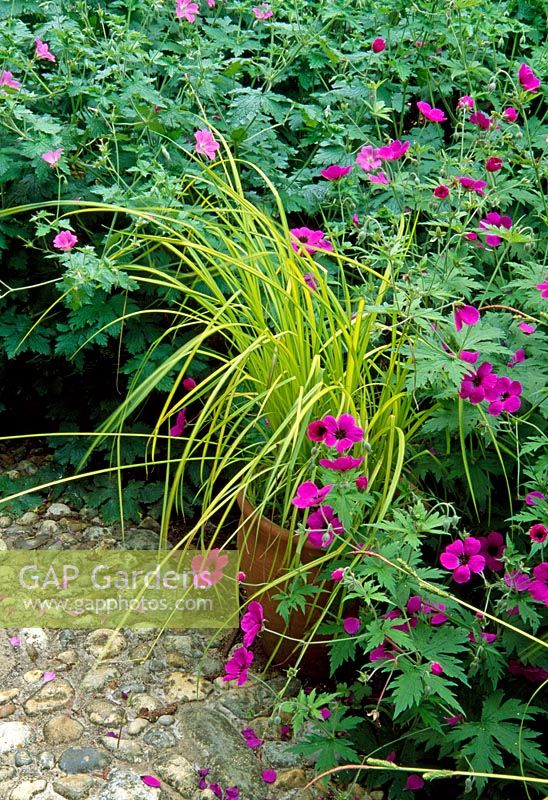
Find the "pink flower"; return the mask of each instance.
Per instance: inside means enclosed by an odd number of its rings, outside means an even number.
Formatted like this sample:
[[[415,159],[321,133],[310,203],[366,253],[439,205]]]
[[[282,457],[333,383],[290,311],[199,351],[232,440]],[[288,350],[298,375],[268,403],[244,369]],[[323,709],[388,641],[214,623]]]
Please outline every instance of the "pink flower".
[[[442,184],[435,187],[433,191],[434,196],[439,199],[444,199],[448,197],[450,190],[448,186]]]
[[[325,707],[321,709],[320,710],[320,714],[323,720],[327,720],[328,719],[332,716],[332,712],[326,707]]]
[[[355,213],[354,215],[353,213],[352,220],[353,224],[357,227],[360,224],[358,215]]]
[[[522,322],[518,324],[518,329],[519,327],[521,331],[527,335],[533,334],[536,330],[536,326],[525,322]]]
[[[338,568],[331,572],[331,579],[335,581],[339,581],[343,578],[345,573],[345,569],[343,568]]]
[[[69,251],[78,243],[78,238],[68,230],[64,230],[55,236],[53,242],[53,246],[58,249],[64,251]]]
[[[484,195],[484,190],[487,185],[488,184],[484,181],[474,179],[468,176],[457,176],[456,180],[464,189],[468,191],[472,191],[480,195]]]
[[[351,470],[360,467],[364,460],[364,457],[341,456],[333,460],[325,459],[319,459],[319,464],[325,468],[340,472]]]
[[[496,212],[489,212],[486,217],[480,220],[479,225],[480,228],[486,229],[490,226],[501,228],[508,230],[512,227],[512,219],[506,215],[501,215]],[[485,243],[491,247],[498,247],[502,241],[500,237],[495,234],[490,233],[485,236]]]
[[[503,159],[498,157],[490,156],[486,161],[485,166],[488,171],[493,172],[499,171],[503,165]]]
[[[467,232],[465,235],[465,239],[470,240],[468,241],[473,241],[478,239],[478,234],[472,231],[473,232]]]
[[[494,125],[494,121],[479,110],[470,115],[469,120],[471,123],[476,125],[483,130],[488,130]]]
[[[351,172],[353,166],[348,166],[344,167],[337,165],[332,165],[321,171],[321,176],[330,181],[335,181],[339,180]]]
[[[440,557],[440,562],[444,568],[452,571],[452,577],[455,582],[460,583],[466,583],[471,579],[472,573],[479,573],[483,571],[485,567],[485,558],[480,554],[481,546],[481,541],[473,537],[468,537],[463,540],[458,539],[447,546]]]
[[[303,276],[303,280],[306,285],[309,289],[313,291],[317,291],[319,283],[316,277],[311,273],[304,273]]]
[[[225,675],[222,677],[224,682],[236,680],[238,686],[244,685],[248,678],[248,670],[254,658],[254,654],[245,647],[242,646],[235,649],[231,657],[227,662],[225,666]]]
[[[299,253],[303,248],[307,253],[311,254],[317,250],[322,250],[332,252],[333,248],[332,244],[324,237],[324,232],[320,230],[312,230],[306,227],[296,228],[290,230],[290,234],[293,240],[291,246],[295,252]]]
[[[356,488],[360,491],[364,491],[367,489],[368,485],[368,480],[367,476],[361,475],[363,476],[358,476],[355,481]]]
[[[55,680],[56,680],[56,675],[55,671],[45,671],[42,676],[42,682],[45,683],[51,682]]]
[[[444,717],[444,721],[450,726],[454,726],[461,723],[464,719],[464,716],[461,714],[457,715],[448,717]]]
[[[63,148],[59,148],[53,151],[47,151],[42,154],[41,158],[53,168],[57,164],[60,159],[63,152]]]
[[[502,571],[504,567],[502,560],[504,551],[506,547],[503,536],[498,531],[492,531],[485,537],[478,537],[481,544],[481,554],[485,559],[485,563],[486,567],[493,571],[498,572]]]
[[[265,20],[272,17],[273,13],[268,3],[261,3],[259,7],[252,8],[252,11],[257,19],[261,20]]]
[[[406,153],[410,146],[410,141],[407,140],[403,142],[399,140],[395,140],[386,145],[382,146],[376,150],[378,158],[388,161],[398,160],[400,158]]]
[[[519,348],[519,349],[515,351],[507,365],[507,366],[511,368],[518,364],[523,362],[526,358],[525,352],[523,348]]]
[[[467,363],[471,364],[475,364],[479,356],[479,351],[461,351],[458,356],[459,359]]]
[[[44,43],[39,38],[35,38],[35,43],[36,47],[35,54],[37,58],[52,61],[50,62],[55,62],[56,58],[49,50],[48,44]]]
[[[245,581],[246,577],[246,573],[242,571],[239,571],[236,576],[236,581],[240,583]]]
[[[421,789],[425,786],[424,781],[419,775],[415,774],[411,774],[408,776],[404,789],[412,791],[416,791]]]
[[[545,496],[542,492],[536,490],[529,492],[526,496],[524,500],[526,504],[531,507],[536,506],[538,500],[544,500]]]
[[[338,418],[328,415],[324,417],[323,422],[326,429],[326,433],[323,440],[325,445],[329,447],[335,447],[339,454],[350,448],[356,443],[363,440],[364,432],[362,428],[357,425],[353,416],[349,414],[341,414]]]
[[[528,533],[530,538],[533,542],[540,543],[544,543],[548,537],[548,528],[541,523],[537,523],[530,528]]]
[[[540,667],[529,666],[525,666],[515,659],[511,659],[508,664],[508,672],[517,676],[523,676],[527,680],[534,682],[543,682],[548,679],[548,671]]]
[[[522,384],[518,381],[512,381],[506,376],[497,378],[497,382],[490,396],[485,398],[491,401],[488,406],[487,410],[490,415],[497,416],[504,412],[509,413],[515,413],[521,406],[521,402]]]
[[[9,638],[9,643],[11,647],[16,648],[21,646],[21,641],[20,637],[16,636],[14,636]]]
[[[21,83],[15,79],[10,71],[6,70],[0,73],[0,87],[8,87],[17,90],[21,89]]]
[[[483,362],[476,371],[468,373],[462,380],[459,395],[463,399],[468,399],[473,404],[477,404],[481,402],[485,399],[495,399],[497,392],[496,388],[498,380],[498,376],[492,372],[493,366],[488,362]]]
[[[454,319],[456,331],[458,332],[462,329],[463,325],[472,326],[477,324],[480,318],[480,312],[475,306],[469,305],[464,305],[460,306],[456,306],[454,310]]]
[[[522,63],[518,71],[518,75],[519,81],[523,89],[530,92],[535,92],[540,87],[541,83],[540,79],[536,76],[531,68],[527,65]]]
[[[511,572],[504,574],[503,579],[507,587],[512,589],[519,593],[527,590],[531,581],[527,575],[516,570],[511,571]]]
[[[536,288],[540,291],[542,299],[543,298],[548,298],[548,279],[543,283],[536,284]]]
[[[378,150],[370,145],[366,145],[359,151],[356,157],[356,162],[364,171],[369,172],[377,169],[381,166],[382,162],[378,155]]]
[[[360,630],[361,624],[359,618],[355,617],[347,617],[342,620],[343,627],[346,633],[350,635],[354,635]]]
[[[155,777],[150,775],[141,775],[140,778],[143,783],[147,786],[157,788],[161,786],[161,781]]]
[[[341,522],[335,515],[333,508],[327,505],[320,507],[309,515],[307,522],[308,528],[307,532],[308,540],[312,546],[316,547],[327,548],[333,540],[335,533],[339,535],[343,533],[344,529]]]
[[[192,24],[195,20],[198,13],[199,15],[199,5],[191,0],[176,0],[176,16],[181,19],[184,19]]]
[[[262,604],[257,601],[253,601],[248,604],[247,612],[242,617],[240,625],[241,629],[244,633],[243,640],[244,647],[250,647],[253,643],[256,637],[262,630],[264,626],[264,612]]]
[[[307,428],[307,435],[310,440],[316,442],[322,442],[327,434],[327,429],[325,425],[323,420],[317,420],[310,423]]]
[[[485,642],[489,644],[494,642],[497,638],[496,634],[492,634],[487,632],[482,632],[481,637]],[[473,643],[477,643],[477,640],[473,632],[469,633],[467,638]]]
[[[430,669],[433,675],[438,675],[438,676],[443,674],[444,672],[443,667],[437,662],[432,662]]]
[[[175,425],[171,427],[169,431],[169,435],[173,437],[177,437],[182,435],[185,429],[186,425],[186,408],[183,408],[178,414],[176,420]]]
[[[457,105],[457,109],[473,109],[475,106],[475,101],[471,96],[465,95],[458,100]]]
[[[216,0],[207,0],[207,4],[209,8],[214,8],[216,4]]]
[[[208,554],[194,556],[191,561],[191,568],[193,572],[193,583],[196,588],[206,588],[222,580],[224,567],[228,564],[228,555],[221,553],[220,548],[213,548]]]
[[[252,749],[260,747],[263,741],[258,737],[253,728],[246,728],[241,731],[241,733],[245,741],[246,746]]]
[[[382,52],[386,47],[386,43],[385,39],[381,37],[377,37],[372,41],[371,48],[373,52],[378,53]]]
[[[445,122],[447,118],[444,113],[443,110],[433,107],[428,103],[424,101],[417,101],[417,107],[422,116],[427,120],[431,122],[438,123]]]
[[[307,508],[320,505],[332,489],[334,484],[330,484],[322,488],[318,488],[314,482],[308,481],[301,484],[297,489],[297,495],[290,501],[299,508]]]
[[[548,605],[548,562],[542,562],[533,569],[533,578],[528,587],[528,591],[532,598]]]
[[[208,129],[200,129],[195,132],[194,135],[196,142],[196,152],[200,155],[205,155],[211,160],[215,158],[216,151],[220,149],[220,146]]]
[[[273,769],[266,769],[261,772],[261,776],[262,780],[266,783],[271,784],[275,782],[277,778],[277,772]]]
[[[518,114],[517,110],[513,107],[508,107],[502,111],[502,117],[508,122],[514,122],[518,119]]]
[[[390,180],[384,172],[382,170],[377,174],[366,174],[364,177],[370,182],[376,184],[390,185]]]
[[[374,662],[378,661],[392,658],[393,654],[393,651],[386,648],[384,643],[373,649],[370,653],[369,658],[370,662]]]

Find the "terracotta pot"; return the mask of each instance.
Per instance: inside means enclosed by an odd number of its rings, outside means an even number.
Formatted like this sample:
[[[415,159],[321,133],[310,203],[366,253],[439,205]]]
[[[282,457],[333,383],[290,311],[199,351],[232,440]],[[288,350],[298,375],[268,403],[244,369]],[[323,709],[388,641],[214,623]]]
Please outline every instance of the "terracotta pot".
[[[241,511],[241,522],[237,537],[237,546],[240,553],[240,568],[246,575],[246,582],[252,584],[253,593],[263,585],[281,577],[292,569],[291,564],[297,547],[292,533],[259,514],[243,496],[239,494],[237,501]],[[302,644],[283,638],[282,634],[297,639],[303,639],[320,617],[333,586],[332,582],[324,582],[325,591],[313,596],[304,612],[296,611],[291,613],[288,625],[276,612],[278,601],[272,598],[288,586],[284,582],[271,589],[265,588],[258,599],[263,605],[267,631],[261,632],[261,646],[269,657],[273,656],[272,665],[288,667],[294,665],[302,649]],[[299,663],[299,669],[309,675],[328,676],[328,648],[318,644],[308,645],[304,656]],[[305,564],[317,559],[321,552],[306,541],[301,550],[300,561]],[[321,569],[317,567],[307,570],[307,583],[311,584],[317,581]]]

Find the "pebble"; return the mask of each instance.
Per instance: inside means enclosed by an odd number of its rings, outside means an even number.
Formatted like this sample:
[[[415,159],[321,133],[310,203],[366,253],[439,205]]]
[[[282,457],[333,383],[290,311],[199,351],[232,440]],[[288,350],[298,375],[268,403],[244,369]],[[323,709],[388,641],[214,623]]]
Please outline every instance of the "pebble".
[[[76,664],[78,660],[78,655],[75,650],[69,649],[70,650],[65,650],[59,653],[55,656],[56,660],[59,661],[66,666],[72,666]]]
[[[162,726],[167,727],[172,726],[175,722],[176,721],[174,716],[170,715],[162,715],[157,719],[157,723]]]
[[[196,772],[192,763],[183,756],[178,754],[171,754],[160,759],[155,762],[155,774],[183,797],[193,797],[196,791]],[[232,785],[236,782],[232,781],[227,784]]]
[[[286,769],[295,767],[302,763],[302,758],[290,751],[292,745],[288,743],[275,741],[267,741],[263,743],[262,751],[262,755],[265,761],[270,767],[278,769]]]
[[[43,672],[42,670],[33,669],[28,671],[23,674],[23,680],[27,683],[31,684],[36,683],[42,678]]]
[[[210,694],[213,688],[210,682],[205,679],[198,680],[194,675],[184,672],[176,671],[168,674],[165,679],[163,687],[166,698],[168,702],[183,700],[202,700]]]
[[[1,537],[0,539],[0,551],[5,551],[8,549],[7,544]]]
[[[24,781],[14,788],[10,795],[10,800],[27,800],[44,791],[47,785],[46,781],[42,779],[32,781],[28,780]]]
[[[85,646],[87,651],[96,659],[111,659],[121,654],[127,647],[127,642],[124,636],[120,633],[116,631],[108,629],[96,629],[87,636]]]
[[[70,508],[66,505],[62,503],[52,503],[49,507],[46,512],[46,517],[59,517],[70,516],[72,512]]]
[[[118,758],[131,763],[134,763],[140,760],[142,756],[142,748],[136,741],[132,740],[121,739],[105,736],[101,736],[100,740],[103,746],[108,750],[112,751],[114,755]]]
[[[0,768],[0,783],[4,783],[12,778],[16,775],[16,771],[14,767],[10,766],[4,766]]]
[[[40,548],[44,545],[46,545],[53,549],[53,545],[49,541],[51,532],[48,531],[44,532],[40,532],[40,534],[34,537],[26,538],[18,544],[20,550],[34,550]],[[25,535],[27,532],[25,529]],[[41,524],[45,524],[45,522]]]
[[[91,722],[104,726],[112,726],[116,727],[121,725],[124,721],[125,715],[124,709],[117,705],[107,700],[101,699],[97,699],[91,701],[86,707],[86,712]]]
[[[74,747],[66,750],[62,753],[59,762],[59,766],[62,771],[69,774],[76,774],[93,772],[102,769],[109,764],[110,760],[107,754],[93,747]]]
[[[278,790],[301,789],[308,781],[305,771],[299,768],[294,768],[289,770],[279,773],[277,778],[276,785]]]
[[[4,515],[0,516],[0,528],[5,529],[3,528],[7,528],[11,526],[13,522],[12,518],[8,515]]]
[[[24,628],[20,630],[19,635],[25,645],[29,646],[30,644],[39,650],[45,650],[49,644],[49,637],[43,629],[39,628]]]
[[[38,761],[39,766],[44,770],[50,770],[54,768],[55,764],[55,758],[54,754],[48,751],[44,751],[39,754]]]
[[[117,669],[109,665],[102,665],[90,670],[83,676],[81,684],[82,688],[86,690],[96,691],[102,689],[111,681],[116,679],[118,675]]]
[[[55,792],[68,800],[80,800],[88,797],[89,792],[96,783],[93,777],[83,774],[73,774],[54,781],[52,787]]]
[[[14,761],[16,767],[26,766],[32,763],[33,759],[29,751],[25,749],[20,749],[16,751]]]
[[[14,687],[0,691],[0,706],[16,698],[20,694],[20,689],[15,687]]]
[[[64,679],[57,679],[45,684],[22,705],[27,715],[34,716],[38,714],[47,713],[60,710],[65,706],[71,705],[74,699],[74,690],[70,683]]]
[[[53,718],[46,722],[43,729],[44,740],[50,745],[67,744],[76,741],[81,738],[84,731],[84,726],[77,720],[67,715],[61,715]]]
[[[132,736],[136,736],[143,732],[150,725],[149,721],[143,718],[136,718],[130,722],[127,726],[126,731],[128,735]]]
[[[28,743],[33,738],[31,729],[26,724],[15,721],[10,721],[6,722],[0,722],[0,753],[5,753],[16,749]]]
[[[11,702],[0,706],[0,719],[3,719],[7,717],[12,715],[16,710],[15,704]]]
[[[99,794],[94,796],[93,800],[159,800],[161,789],[148,787],[142,782],[139,775],[134,772],[118,768],[112,768],[109,773],[105,782]],[[192,795],[195,793],[196,785],[195,772],[194,774],[194,782]],[[190,794],[185,794],[184,797],[190,797]]]
[[[21,516],[15,520],[16,524],[24,526],[29,526],[35,524],[39,520],[39,516],[36,512],[28,511]]]
[[[159,535],[155,532],[151,530],[139,529],[131,529],[126,532],[124,543],[120,539],[120,547],[130,550],[157,550],[159,543]]]
[[[41,537],[42,536],[53,537],[58,535],[61,530],[59,524],[55,520],[51,519],[45,519],[40,522],[37,527],[37,531]]]
[[[165,749],[174,746],[177,742],[175,736],[167,730],[156,729],[152,728],[145,733],[143,737],[144,742],[158,749]]]

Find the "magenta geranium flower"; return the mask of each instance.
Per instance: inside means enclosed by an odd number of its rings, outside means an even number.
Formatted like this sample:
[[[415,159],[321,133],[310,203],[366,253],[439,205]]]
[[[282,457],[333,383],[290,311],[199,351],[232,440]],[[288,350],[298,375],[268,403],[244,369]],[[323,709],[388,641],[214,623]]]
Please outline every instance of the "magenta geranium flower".
[[[456,331],[459,332],[464,325],[471,326],[477,324],[480,318],[480,312],[475,306],[469,305],[463,305],[461,306],[456,306],[454,310],[454,319]]]
[[[491,226],[501,228],[508,230],[512,227],[512,219],[506,215],[501,215],[497,212],[489,212],[486,217],[480,220],[479,227],[483,229],[487,229]],[[485,243],[489,246],[494,247],[498,247],[502,240],[500,237],[495,234],[490,233],[485,236]]]
[[[475,364],[479,356],[479,351],[462,351],[458,354],[458,358],[463,361],[470,364]]]
[[[415,791],[419,790],[423,788],[425,784],[424,779],[417,774],[410,774],[407,778],[405,786],[405,790]]]
[[[47,43],[42,42],[39,38],[35,38],[35,54],[37,58],[47,60],[54,62],[56,61],[56,57],[49,51],[49,47]]]
[[[344,529],[340,520],[335,515],[334,510],[330,505],[320,507],[309,515],[307,522],[308,529],[307,532],[308,541],[315,547],[327,548],[332,543],[335,534],[339,535],[343,533]]]
[[[341,456],[333,460],[325,459],[319,459],[319,464],[325,468],[340,472],[351,470],[360,467],[364,460],[364,457],[354,457],[346,455],[348,456]]]
[[[365,175],[365,179],[372,183],[377,184],[390,185],[390,180],[387,175],[383,171],[379,171],[377,174],[369,173]]]
[[[508,107],[502,111],[502,117],[508,122],[514,122],[518,119],[518,114],[517,110],[513,107]]]
[[[516,570],[514,570],[507,573],[502,577],[507,587],[512,589],[517,592],[523,592],[528,589],[530,582],[529,576],[525,573],[520,572]]]
[[[487,171],[494,172],[498,171],[502,168],[503,164],[503,158],[492,156],[486,159],[485,166]]]
[[[522,384],[518,381],[512,381],[506,376],[502,376],[497,379],[497,382],[490,396],[485,398],[491,401],[488,406],[487,410],[490,415],[497,416],[504,412],[509,413],[515,413],[521,406],[521,402]]]
[[[502,560],[504,551],[506,547],[503,536],[498,531],[492,531],[485,537],[478,537],[481,544],[481,554],[485,559],[485,563],[486,567],[493,571],[498,572],[502,571],[504,567]]]
[[[445,672],[443,668],[439,662],[432,662],[430,667],[430,671],[435,675],[441,675]]]
[[[469,122],[477,126],[483,130],[489,130],[494,124],[493,120],[480,111],[477,111],[469,116]]]
[[[319,286],[319,282],[317,278],[311,273],[303,273],[303,280],[307,287],[312,291],[317,291]]]
[[[481,541],[473,537],[468,537],[463,540],[459,539],[448,545],[440,557],[440,562],[444,568],[452,571],[452,577],[455,582],[460,583],[464,583],[469,581],[473,573],[479,573],[483,571],[485,567],[485,560],[484,556],[480,554],[481,548]]]
[[[293,240],[291,246],[295,252],[299,253],[303,249],[310,254],[318,250],[322,250],[332,252],[333,248],[332,244],[326,239],[323,231],[319,230],[312,230],[305,226],[300,228],[294,228],[290,230],[290,234]]]
[[[538,543],[544,543],[548,537],[548,528],[541,523],[537,523],[532,526],[529,530],[529,536],[532,541]]]
[[[0,87],[8,87],[17,90],[21,89],[21,83],[14,78],[12,72],[7,70],[5,70],[0,73]]]
[[[324,417],[323,422],[326,428],[326,433],[323,441],[326,446],[331,447],[335,447],[338,453],[342,453],[363,439],[364,433],[363,429],[357,425],[353,416],[349,414],[342,414],[336,418],[330,414]]]
[[[220,145],[214,138],[211,132],[207,129],[200,129],[195,132],[194,135],[196,143],[195,147],[198,154],[207,156],[211,160],[215,158],[216,151],[220,149]]]
[[[252,749],[260,747],[263,741],[258,737],[253,728],[249,727],[250,728],[244,728],[241,733],[245,741],[246,746]]]
[[[526,357],[525,350],[522,348],[520,348],[514,352],[510,360],[507,365],[508,367],[512,368],[516,365],[525,361]]]
[[[475,100],[471,96],[465,95],[458,100],[457,105],[457,109],[473,109],[475,106]]]
[[[468,176],[457,176],[456,181],[467,191],[472,191],[480,195],[484,195],[484,190],[487,185],[488,184],[484,181],[474,179]]]
[[[548,605],[548,562],[542,562],[533,569],[533,578],[528,587],[528,591],[532,598]]]
[[[448,197],[450,190],[448,186],[442,184],[435,187],[433,191],[434,196],[439,199],[444,199]]]
[[[310,481],[302,483],[297,489],[297,495],[290,501],[299,508],[307,508],[320,505],[332,489],[334,484],[330,484],[321,488],[317,487],[315,483]]]
[[[385,39],[381,37],[377,37],[372,41],[371,48],[375,53],[379,53],[383,51],[386,47],[386,43]]]
[[[382,146],[376,150],[378,158],[388,161],[398,160],[400,158],[406,153],[410,146],[410,141],[407,140],[403,142],[399,140],[395,140],[386,145]]]
[[[387,648],[385,645],[386,639],[385,642],[373,649],[369,654],[369,661],[374,662],[393,658],[393,650]]]
[[[191,561],[191,568],[193,572],[193,583],[196,588],[206,588],[213,585],[221,580],[223,576],[223,571],[229,561],[229,557],[218,548],[214,548],[207,554],[194,556]]]
[[[360,491],[364,491],[367,489],[369,481],[367,476],[361,475],[362,476],[358,476],[355,480],[355,484],[356,488]]]
[[[253,643],[256,637],[262,630],[264,626],[264,612],[262,604],[257,601],[251,601],[248,605],[246,613],[242,617],[240,624],[241,629],[244,633],[243,640],[244,647],[250,647]]]
[[[335,181],[339,180],[351,172],[353,166],[348,166],[344,167],[339,165],[332,165],[321,171],[321,176],[330,181]]]
[[[78,238],[68,230],[64,230],[57,234],[53,240],[53,246],[58,249],[66,252],[71,250],[78,242]]]
[[[463,399],[468,399],[473,404],[477,404],[481,402],[485,399],[495,399],[498,376],[492,372],[493,366],[488,362],[483,362],[476,370],[467,374],[462,380],[459,395]]]
[[[446,121],[447,118],[444,113],[443,110],[433,107],[428,103],[424,101],[418,101],[416,105],[419,111],[424,118],[430,122],[439,123]]]
[[[518,71],[518,79],[523,89],[530,92],[535,92],[540,87],[541,83],[540,79],[535,75],[531,67],[530,67],[524,63],[522,63]]]
[[[377,169],[381,166],[382,162],[378,155],[378,150],[370,145],[366,145],[359,151],[356,157],[356,162],[364,171],[369,172]]]
[[[541,297],[545,299],[548,298],[548,279],[546,279],[546,281],[542,283],[536,284],[536,288],[540,291],[541,295]]]
[[[327,433],[327,429],[323,420],[317,420],[310,423],[307,428],[307,435],[310,440],[315,442],[319,442],[323,441]]]
[[[334,570],[331,572],[331,579],[334,581],[339,581],[343,579],[345,573],[345,569],[343,568],[339,568]]]
[[[175,425],[171,427],[169,431],[169,435],[173,437],[177,437],[182,435],[186,426],[186,408],[184,408],[177,414]]]
[[[261,771],[261,776],[262,780],[266,783],[271,784],[275,782],[277,778],[277,772],[273,769],[266,769]]]
[[[265,20],[270,18],[273,16],[273,12],[270,7],[268,3],[264,2],[257,7],[253,7],[252,10],[253,13],[258,20]]]
[[[532,490],[534,491],[529,492],[524,499],[524,501],[528,506],[532,507],[536,506],[538,500],[545,500],[545,494],[537,490]]]
[[[519,322],[518,327],[524,334],[529,335],[533,334],[536,330],[536,326],[525,322]]]
[[[52,167],[55,167],[60,159],[63,152],[63,148],[59,148],[53,151],[47,151],[42,154],[41,158]]]
[[[235,649],[232,655],[227,662],[225,666],[225,674],[222,681],[226,682],[236,680],[238,686],[245,684],[248,678],[248,670],[254,658],[254,654],[244,646]]]
[[[192,24],[195,20],[198,13],[199,15],[199,5],[191,0],[176,0],[176,16],[181,19],[184,19]]]
[[[347,617],[342,620],[343,627],[346,633],[350,635],[354,635],[360,630],[361,624],[359,618],[355,617]]]

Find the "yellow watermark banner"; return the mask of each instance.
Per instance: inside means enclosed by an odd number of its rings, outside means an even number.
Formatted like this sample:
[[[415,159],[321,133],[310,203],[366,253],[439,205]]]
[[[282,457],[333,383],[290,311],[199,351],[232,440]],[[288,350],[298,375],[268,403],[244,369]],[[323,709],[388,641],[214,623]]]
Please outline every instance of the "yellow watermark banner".
[[[91,628],[144,626],[178,628],[205,628],[238,627],[237,551],[222,551],[215,549],[208,551],[171,552],[108,550],[35,551],[21,550],[0,551],[0,627]]]

